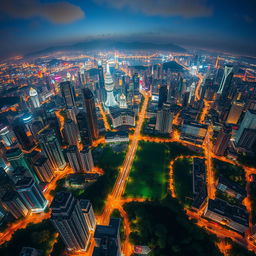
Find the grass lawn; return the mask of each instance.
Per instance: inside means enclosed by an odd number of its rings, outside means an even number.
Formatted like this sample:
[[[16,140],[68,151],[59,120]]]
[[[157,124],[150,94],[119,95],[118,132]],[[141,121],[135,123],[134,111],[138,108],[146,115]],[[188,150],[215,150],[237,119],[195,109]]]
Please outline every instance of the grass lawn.
[[[155,199],[159,200],[165,198],[167,194],[168,190],[167,190],[169,179],[169,162],[179,155],[193,155],[197,154],[188,149],[182,145],[177,143],[160,143],[148,142],[140,141],[133,164],[129,178],[124,196],[129,197],[142,197],[148,199]]]
[[[246,181],[245,176],[245,174],[243,168],[229,163],[218,160],[213,158],[213,163],[215,175],[215,179],[217,179],[221,176],[232,181],[236,182],[245,188]]]
[[[178,159],[178,160],[174,162],[173,170],[174,186],[177,197],[182,203],[184,205],[190,205],[193,201],[193,194],[192,167],[192,159]]]

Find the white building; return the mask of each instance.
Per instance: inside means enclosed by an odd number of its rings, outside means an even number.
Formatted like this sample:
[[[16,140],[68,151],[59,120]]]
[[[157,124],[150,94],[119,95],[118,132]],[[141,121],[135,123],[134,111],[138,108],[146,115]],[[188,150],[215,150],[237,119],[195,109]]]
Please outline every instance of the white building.
[[[29,95],[33,106],[35,108],[39,108],[41,105],[39,99],[39,97],[37,91],[33,88],[31,87],[29,91]]]

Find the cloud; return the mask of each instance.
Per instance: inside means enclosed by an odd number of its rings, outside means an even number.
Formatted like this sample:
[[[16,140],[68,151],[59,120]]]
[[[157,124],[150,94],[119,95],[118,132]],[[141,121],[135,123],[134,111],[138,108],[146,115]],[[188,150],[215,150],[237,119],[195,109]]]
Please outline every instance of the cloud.
[[[14,18],[27,19],[35,17],[40,17],[47,20],[52,23],[57,24],[64,24],[73,22],[80,19],[84,17],[85,15],[83,11],[80,7],[65,1],[56,2],[52,3],[43,3],[38,0],[1,0],[1,9],[0,13],[9,17]]]
[[[103,5],[109,5],[115,8],[120,9],[127,7],[134,11],[138,11],[151,16],[159,15],[162,16],[180,16],[185,18],[204,17],[212,15],[212,8],[207,5],[206,0],[93,0],[97,3]]]

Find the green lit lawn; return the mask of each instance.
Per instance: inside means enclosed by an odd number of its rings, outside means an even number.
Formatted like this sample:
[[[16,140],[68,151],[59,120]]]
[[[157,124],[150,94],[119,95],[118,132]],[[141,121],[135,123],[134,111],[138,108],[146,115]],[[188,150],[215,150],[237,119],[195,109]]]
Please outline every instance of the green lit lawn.
[[[180,155],[194,155],[196,154],[180,144],[176,143],[158,143],[140,141],[133,164],[130,174],[126,189],[124,196],[129,197],[142,197],[148,199],[154,199],[159,200],[165,198],[167,194],[168,190],[167,190],[169,179],[169,162],[177,156]]]

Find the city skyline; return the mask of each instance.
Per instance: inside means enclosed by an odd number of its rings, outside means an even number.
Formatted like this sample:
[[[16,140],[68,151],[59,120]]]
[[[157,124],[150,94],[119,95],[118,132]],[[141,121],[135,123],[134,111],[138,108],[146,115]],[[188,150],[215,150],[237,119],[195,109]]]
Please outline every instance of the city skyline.
[[[124,42],[130,42],[135,41],[161,43],[163,44],[170,43],[176,44],[186,48],[194,48],[228,52],[247,55],[255,57],[256,53],[255,43],[256,39],[255,33],[253,33],[256,21],[254,15],[255,1],[227,1],[197,0],[192,2],[187,0],[177,1],[159,1],[156,9],[154,1],[148,0],[137,2],[136,1],[94,0],[83,2],[74,1],[62,2],[57,0],[46,1],[34,0],[10,1],[4,0],[0,11],[2,18],[0,25],[1,34],[6,39],[1,42],[0,55],[24,54],[50,47],[73,44],[79,42],[98,39],[113,40]]]

